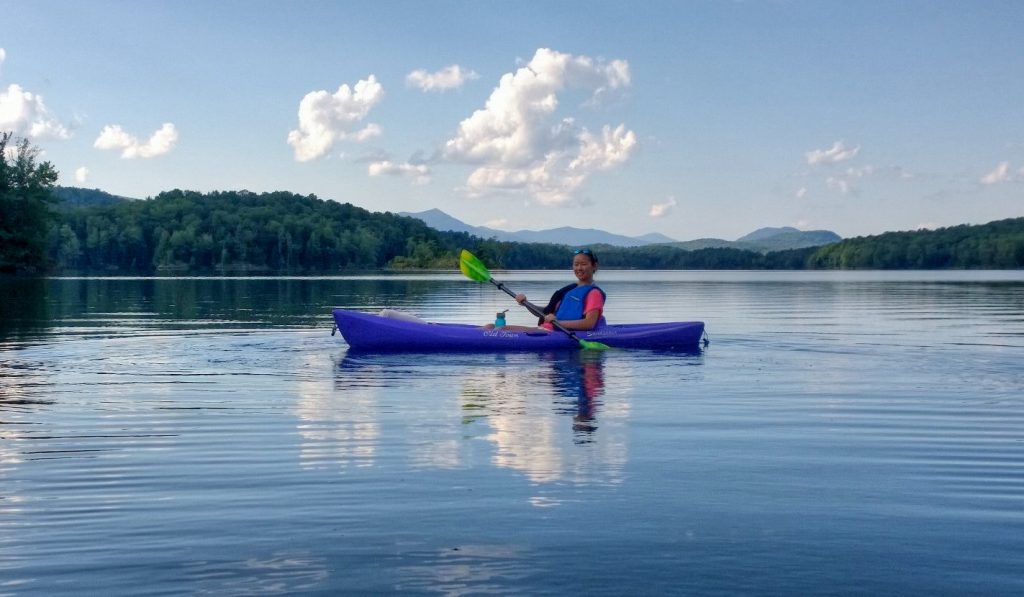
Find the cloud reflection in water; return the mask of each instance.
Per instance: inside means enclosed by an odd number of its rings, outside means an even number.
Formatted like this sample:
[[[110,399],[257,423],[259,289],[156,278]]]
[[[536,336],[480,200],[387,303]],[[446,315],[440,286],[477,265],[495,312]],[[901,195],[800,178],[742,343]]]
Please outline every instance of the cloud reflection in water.
[[[544,484],[566,481],[579,484],[620,483],[627,454],[625,426],[631,393],[618,383],[614,397],[605,396],[607,357],[571,351],[555,353],[469,354],[441,355],[419,354],[367,354],[348,352],[339,364],[333,387],[328,393],[311,387],[299,404],[304,463],[337,459],[340,466],[373,464],[374,447],[381,441],[381,416],[403,429],[398,436],[406,442],[407,459],[419,468],[450,469],[479,466],[473,456],[479,439],[493,446],[488,460],[494,467],[522,472],[531,483]],[[612,374],[629,378],[626,361],[612,364]],[[454,427],[444,421],[461,420],[462,426]],[[551,504],[539,498],[538,504]]]

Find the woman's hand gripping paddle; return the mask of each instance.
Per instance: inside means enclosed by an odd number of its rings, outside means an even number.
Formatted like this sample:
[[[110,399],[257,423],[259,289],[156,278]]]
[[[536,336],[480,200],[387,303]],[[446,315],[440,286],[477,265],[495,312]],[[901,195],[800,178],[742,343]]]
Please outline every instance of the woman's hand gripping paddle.
[[[492,278],[487,268],[480,260],[467,250],[462,250],[460,257],[460,269],[464,275],[470,279],[480,283],[489,282],[510,296],[515,297],[516,293],[507,288],[503,283],[498,282]],[[554,327],[569,336],[579,344],[581,348],[592,350],[606,350],[610,347],[602,343],[580,339],[574,332],[564,327],[556,321],[551,321]],[[544,317],[543,310],[528,301],[524,301],[523,306],[536,316],[542,318]]]

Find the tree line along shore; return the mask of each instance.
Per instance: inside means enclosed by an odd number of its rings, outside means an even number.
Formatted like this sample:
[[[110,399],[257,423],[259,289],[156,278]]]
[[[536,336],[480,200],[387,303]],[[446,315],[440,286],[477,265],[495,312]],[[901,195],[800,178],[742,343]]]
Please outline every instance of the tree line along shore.
[[[38,150],[6,133],[0,136],[0,272],[153,274],[163,272],[213,273],[242,272],[333,273],[343,271],[391,269],[456,269],[460,249],[469,249],[491,267],[509,269],[565,269],[566,245],[504,242],[457,232],[439,232],[415,218],[369,211],[349,204],[286,192],[254,193],[246,191],[198,192],[171,189],[147,200],[124,199],[96,190],[55,187],[57,173],[48,162],[38,162]],[[693,250],[658,244],[635,247],[597,246],[603,268],[632,269],[1005,269],[1024,267],[1024,217],[987,223],[853,238],[822,246],[764,253],[734,248],[708,248]]]

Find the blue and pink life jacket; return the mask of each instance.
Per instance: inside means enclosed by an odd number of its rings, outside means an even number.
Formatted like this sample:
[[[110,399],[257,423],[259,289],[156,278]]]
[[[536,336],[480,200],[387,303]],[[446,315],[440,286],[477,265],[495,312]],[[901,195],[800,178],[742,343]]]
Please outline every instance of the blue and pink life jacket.
[[[570,284],[556,291],[547,305],[544,309],[544,313],[554,313],[557,320],[579,320],[585,317],[584,307],[587,294],[595,288],[606,301],[606,293],[599,287],[595,285],[584,285]],[[597,325],[602,325],[605,323],[603,315]],[[538,323],[543,323],[542,317]]]

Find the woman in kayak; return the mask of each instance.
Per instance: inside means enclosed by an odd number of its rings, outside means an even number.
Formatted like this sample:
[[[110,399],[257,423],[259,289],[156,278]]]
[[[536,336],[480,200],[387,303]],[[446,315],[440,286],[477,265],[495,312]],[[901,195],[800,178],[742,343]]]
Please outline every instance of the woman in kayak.
[[[547,306],[543,309],[544,317],[538,320],[539,330],[553,331],[554,327],[551,322],[556,320],[563,327],[569,330],[582,331],[591,330],[604,322],[602,315],[606,296],[603,290],[594,284],[594,275],[598,268],[598,257],[588,248],[574,250],[573,271],[578,281],[560,289],[553,294]],[[502,328],[511,331],[537,331],[538,328],[523,326],[506,326]],[[526,294],[516,294],[516,301],[521,304],[527,301]],[[495,324],[486,324],[484,329],[493,329]]]

